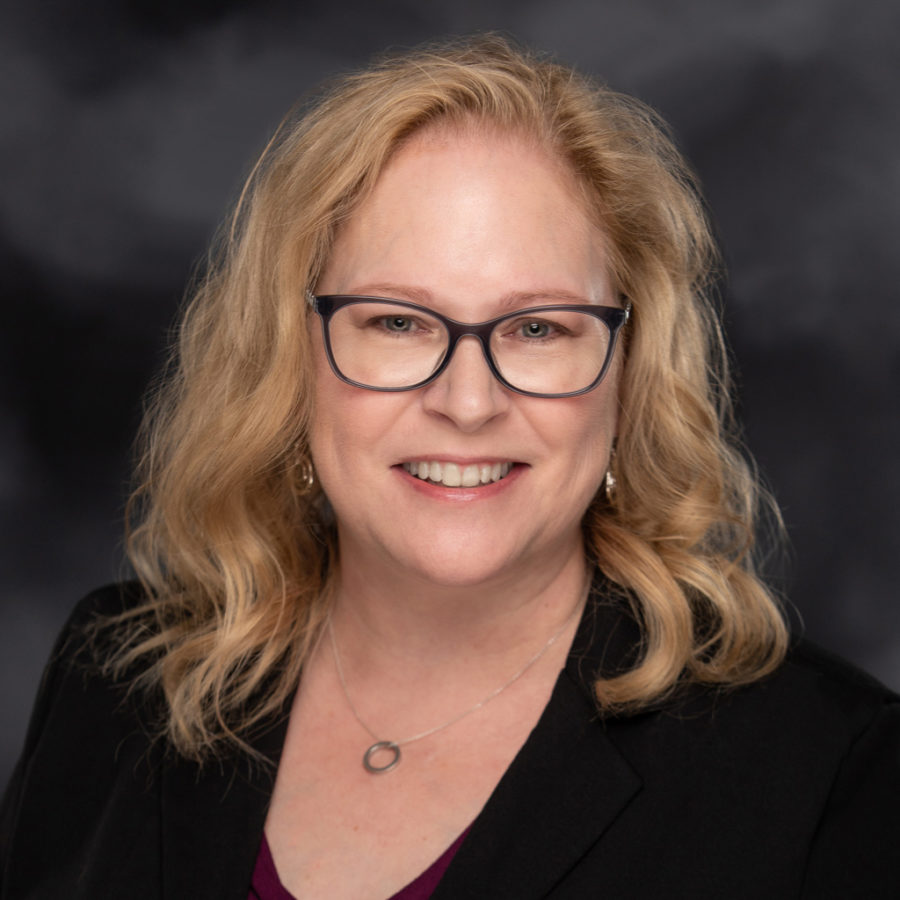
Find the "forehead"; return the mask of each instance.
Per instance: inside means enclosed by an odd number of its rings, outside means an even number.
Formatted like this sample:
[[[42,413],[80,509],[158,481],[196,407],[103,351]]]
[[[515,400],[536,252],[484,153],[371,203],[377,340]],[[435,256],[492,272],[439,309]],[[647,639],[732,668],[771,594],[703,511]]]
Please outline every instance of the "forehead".
[[[570,167],[535,140],[499,130],[440,126],[423,130],[405,142],[392,157],[369,192],[338,231],[324,279],[329,292],[366,293],[379,284],[409,283],[418,292],[464,291],[496,297],[499,287],[525,292],[558,289],[593,300],[597,291],[587,285],[605,271],[604,237],[588,213],[584,193]]]
[[[465,118],[460,120],[443,120],[419,129],[401,142],[391,154],[369,193],[383,191],[399,168],[406,174],[418,163],[430,160],[436,165],[455,166],[471,175],[482,173],[485,177],[515,182],[520,176],[522,167],[527,169],[534,180],[552,180],[565,196],[572,215],[583,216],[599,224],[594,215],[590,189],[577,175],[573,165],[556,151],[540,136],[523,128],[505,128],[497,124]],[[492,169],[490,163],[500,161],[500,168]],[[523,191],[528,187],[519,182]]]

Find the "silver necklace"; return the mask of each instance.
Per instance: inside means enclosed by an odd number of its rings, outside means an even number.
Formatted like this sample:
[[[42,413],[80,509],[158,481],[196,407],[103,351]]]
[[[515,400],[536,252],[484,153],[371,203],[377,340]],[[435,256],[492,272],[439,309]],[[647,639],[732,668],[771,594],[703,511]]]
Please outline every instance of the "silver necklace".
[[[331,615],[328,619],[328,627],[333,656],[340,683],[349,707],[357,721],[374,740],[375,742],[367,748],[363,756],[363,767],[371,774],[381,774],[389,771],[397,766],[401,758],[401,747],[425,738],[447,728],[486,705],[522,677],[550,648],[564,632],[581,607],[584,596],[581,601],[577,604],[561,626],[547,641],[539,651],[534,655],[509,679],[473,706],[457,714],[445,722],[415,735],[396,741],[381,739],[363,719],[351,699],[344,675],[341,658],[337,647]],[[373,757],[380,752],[389,752],[392,756],[386,764],[380,766],[373,762]]]

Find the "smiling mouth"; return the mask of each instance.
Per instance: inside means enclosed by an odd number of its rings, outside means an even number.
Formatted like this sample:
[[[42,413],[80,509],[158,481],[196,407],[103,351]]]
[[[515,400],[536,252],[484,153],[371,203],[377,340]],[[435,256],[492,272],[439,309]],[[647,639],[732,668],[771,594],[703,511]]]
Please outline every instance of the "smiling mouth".
[[[513,462],[474,464],[461,466],[452,462],[424,461],[409,462],[401,464],[404,470],[421,480],[447,487],[476,487],[493,483],[501,480],[507,476],[513,467]]]

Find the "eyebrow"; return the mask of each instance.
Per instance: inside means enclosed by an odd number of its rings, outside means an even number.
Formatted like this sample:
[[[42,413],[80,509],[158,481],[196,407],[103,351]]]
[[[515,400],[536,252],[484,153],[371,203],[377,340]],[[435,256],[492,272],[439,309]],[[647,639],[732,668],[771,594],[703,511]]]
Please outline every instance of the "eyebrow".
[[[542,288],[528,291],[513,291],[502,296],[497,303],[500,311],[513,310],[552,301],[557,301],[564,304],[591,305],[591,301],[582,295],[563,289]],[[402,299],[425,306],[434,306],[434,297],[427,289],[390,283],[374,283],[361,285],[348,292],[352,295],[383,295],[389,299]]]
[[[550,301],[560,301],[567,304],[590,305],[591,301],[582,295],[563,289],[541,289],[533,291],[512,292],[500,299],[500,307],[511,309],[538,304]]]

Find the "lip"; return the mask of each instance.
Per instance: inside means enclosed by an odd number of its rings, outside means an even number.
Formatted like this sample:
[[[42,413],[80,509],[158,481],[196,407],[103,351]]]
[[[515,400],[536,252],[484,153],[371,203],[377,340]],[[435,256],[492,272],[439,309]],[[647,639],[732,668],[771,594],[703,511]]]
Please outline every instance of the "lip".
[[[428,459],[444,462],[453,462],[460,466],[493,464],[499,462],[512,462],[512,468],[506,476],[498,481],[473,487],[448,487],[423,480],[408,473],[401,463],[391,467],[409,486],[423,495],[435,500],[444,500],[450,502],[464,502],[491,498],[507,490],[515,484],[529,466],[507,458],[469,457],[465,458],[442,454],[430,456],[426,455],[411,457],[403,462],[415,462]]]

